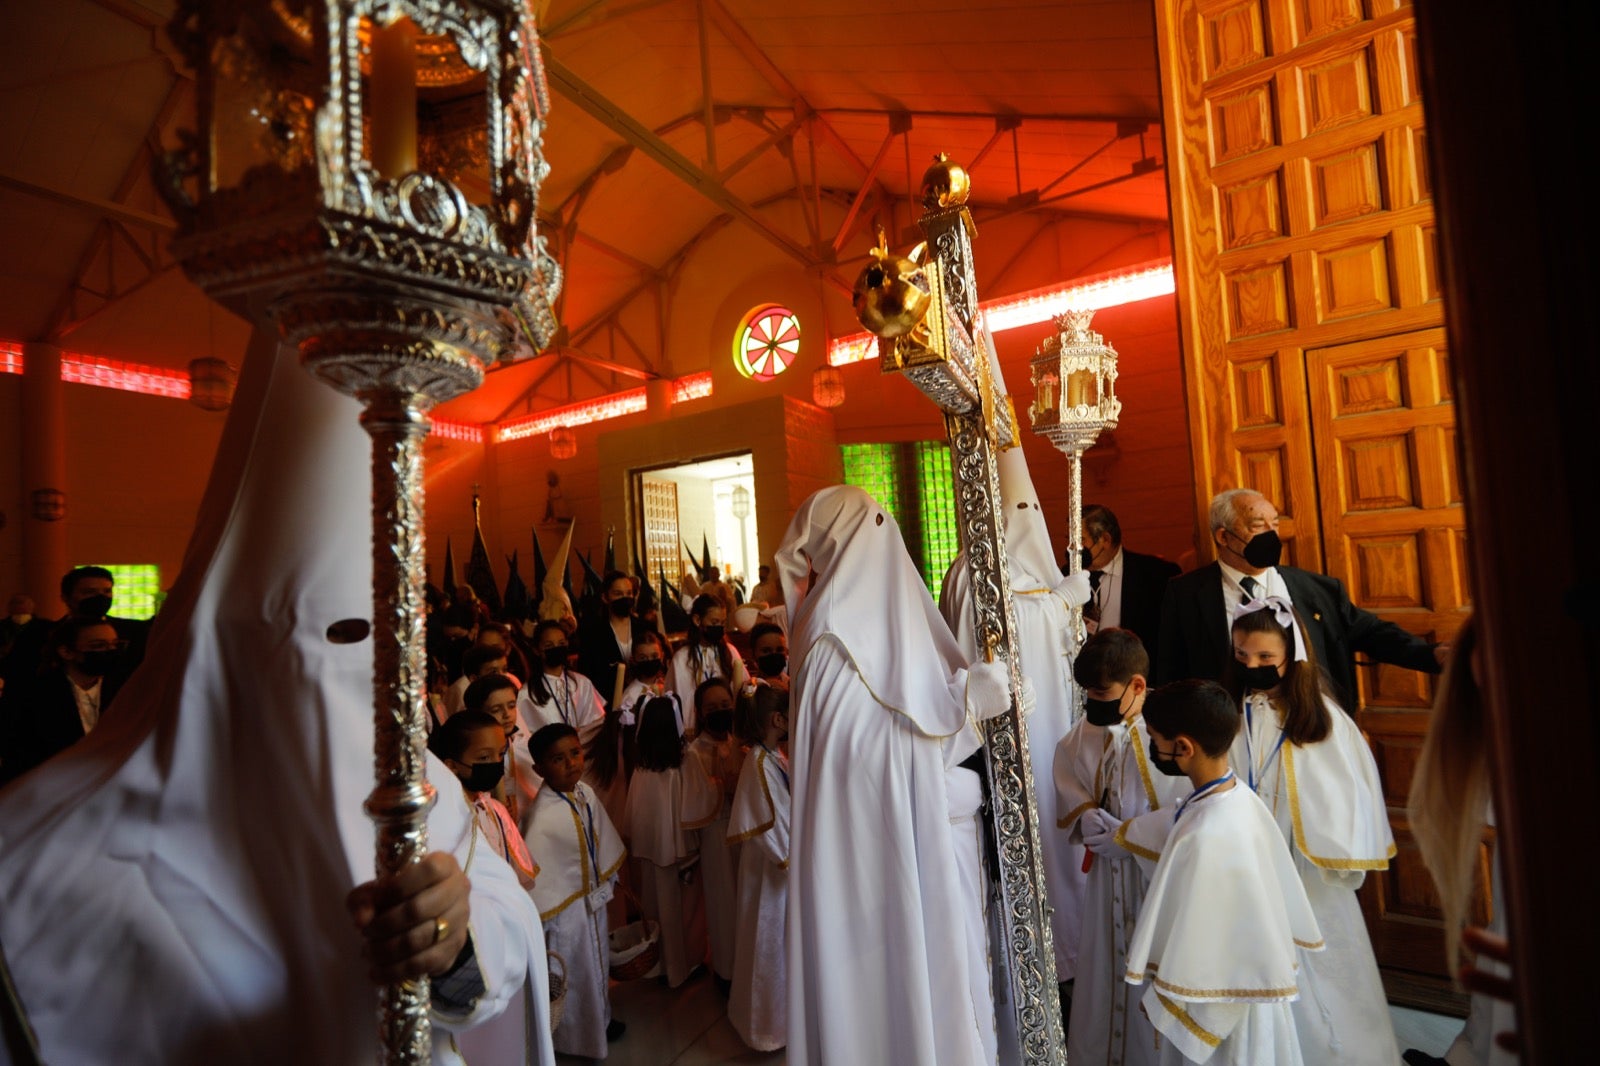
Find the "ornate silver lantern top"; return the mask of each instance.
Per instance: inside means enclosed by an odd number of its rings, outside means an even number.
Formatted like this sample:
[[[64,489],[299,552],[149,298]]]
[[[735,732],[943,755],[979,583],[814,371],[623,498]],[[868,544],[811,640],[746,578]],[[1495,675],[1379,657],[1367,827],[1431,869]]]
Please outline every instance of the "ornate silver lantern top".
[[[1030,363],[1036,398],[1029,412],[1033,427],[1065,453],[1081,453],[1093,445],[1103,429],[1115,429],[1122,406],[1115,394],[1118,353],[1089,327],[1094,311],[1069,311],[1053,319],[1059,332],[1043,341]]]

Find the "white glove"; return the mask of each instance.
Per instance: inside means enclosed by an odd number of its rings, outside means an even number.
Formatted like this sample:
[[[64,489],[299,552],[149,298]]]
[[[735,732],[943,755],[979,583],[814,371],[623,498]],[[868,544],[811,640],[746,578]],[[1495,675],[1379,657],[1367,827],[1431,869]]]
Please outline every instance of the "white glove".
[[[1085,845],[1089,850],[1097,855],[1109,858],[1123,858],[1130,854],[1123,846],[1115,841],[1114,837],[1121,824],[1119,820],[1102,809],[1096,808],[1081,816],[1080,827]]]
[[[1009,670],[1004,661],[997,659],[990,663],[978,662],[969,667],[966,683],[966,705],[968,713],[979,722],[997,717],[1007,712],[1011,704]]]
[[[1069,607],[1078,607],[1088,603],[1091,598],[1091,583],[1088,570],[1081,570],[1064,578],[1053,590],[1066,601]]]

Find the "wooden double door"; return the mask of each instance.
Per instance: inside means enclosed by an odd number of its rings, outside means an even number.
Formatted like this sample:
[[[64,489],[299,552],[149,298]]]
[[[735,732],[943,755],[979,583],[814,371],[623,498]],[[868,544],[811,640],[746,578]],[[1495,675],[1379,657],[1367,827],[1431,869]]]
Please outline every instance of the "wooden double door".
[[[1264,493],[1282,513],[1287,562],[1343,579],[1352,602],[1433,641],[1449,641],[1464,620],[1470,599],[1452,394],[1411,10],[1399,0],[1179,0],[1157,6],[1178,295],[1200,530],[1210,495],[1222,488],[1248,486]],[[1399,851],[1388,871],[1368,878],[1362,901],[1392,999],[1436,1008],[1460,1007],[1449,991],[1437,897],[1409,833],[1404,808],[1434,693],[1432,676],[1371,664],[1360,669],[1361,724],[1378,760]]]

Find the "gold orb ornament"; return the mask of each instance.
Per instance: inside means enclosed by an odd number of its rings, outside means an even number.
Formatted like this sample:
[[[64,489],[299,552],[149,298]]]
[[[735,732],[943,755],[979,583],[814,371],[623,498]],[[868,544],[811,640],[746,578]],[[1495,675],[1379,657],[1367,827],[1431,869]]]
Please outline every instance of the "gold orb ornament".
[[[970,177],[964,167],[950,160],[946,154],[941,152],[935,155],[933,164],[923,173],[921,189],[923,206],[930,209],[956,207],[966,203],[970,193]]]
[[[892,338],[910,333],[926,316],[931,300],[929,287],[918,259],[925,246],[920,244],[910,257],[902,257],[889,252],[884,234],[880,230],[878,246],[871,251],[871,260],[858,276],[854,286],[852,303],[858,319],[865,328],[879,337]]]

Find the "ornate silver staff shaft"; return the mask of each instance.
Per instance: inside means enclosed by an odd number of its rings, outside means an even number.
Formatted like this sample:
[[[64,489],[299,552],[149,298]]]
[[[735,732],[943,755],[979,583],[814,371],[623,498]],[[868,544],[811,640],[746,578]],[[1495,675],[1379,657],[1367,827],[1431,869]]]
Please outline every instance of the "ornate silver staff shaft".
[[[1023,687],[1004,536],[996,452],[1016,441],[1017,428],[990,375],[990,358],[977,328],[977,300],[970,239],[975,229],[966,206],[967,176],[942,156],[923,178],[925,213],[920,221],[932,256],[922,264],[891,256],[882,242],[857,286],[857,310],[866,326],[879,334],[883,371],[902,372],[944,412],[951,447],[959,522],[974,597],[975,627],[979,646],[1009,664],[1013,701],[1009,713],[984,723],[993,834],[1000,865],[999,914],[991,917],[991,935],[1005,964],[997,975],[996,1002],[1011,1007],[997,1016],[1002,1046],[1012,1046],[1025,1064],[1065,1064],[1052,932],[1047,911],[1037,809],[1026,728],[1017,702]]]
[[[427,817],[437,794],[424,775],[425,722],[423,706],[426,673],[423,552],[424,494],[422,447],[429,423],[415,396],[386,390],[369,397],[360,421],[372,439],[373,517],[374,769],[376,784],[364,807],[377,826],[376,872],[380,879],[424,858],[428,849]],[[380,998],[381,1037],[388,1062],[423,1063],[431,1062],[431,1038],[428,1012],[431,982],[425,978],[384,986]]]

